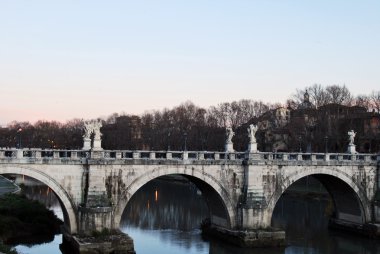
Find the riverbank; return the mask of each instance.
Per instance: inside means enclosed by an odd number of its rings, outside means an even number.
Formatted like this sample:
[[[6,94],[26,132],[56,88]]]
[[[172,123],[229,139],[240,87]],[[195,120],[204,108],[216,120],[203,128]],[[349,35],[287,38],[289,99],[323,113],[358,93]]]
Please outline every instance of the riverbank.
[[[54,237],[54,235],[60,232],[60,226],[62,225],[62,221],[57,218],[53,212],[45,208],[45,206],[36,201],[28,200],[25,195],[10,194],[6,194],[0,197],[0,240],[5,244],[16,245],[14,244],[43,243],[51,241]]]
[[[13,247],[6,245],[4,245],[1,241],[0,243],[0,254],[18,254],[18,253]]]

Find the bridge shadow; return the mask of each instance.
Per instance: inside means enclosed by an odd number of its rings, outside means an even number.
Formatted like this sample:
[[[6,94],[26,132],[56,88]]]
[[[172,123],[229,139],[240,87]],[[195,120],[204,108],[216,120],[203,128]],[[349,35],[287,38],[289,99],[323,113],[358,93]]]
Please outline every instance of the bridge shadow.
[[[139,189],[132,197],[122,215],[121,228],[130,225],[144,229],[164,230],[169,229],[176,229],[184,231],[199,229],[202,220],[209,217],[209,210],[205,199],[201,192],[197,186],[184,177],[179,175],[172,175],[170,176],[160,177],[150,181]]]
[[[208,244],[201,239],[201,233],[200,228],[202,221],[212,216],[216,216],[228,221],[229,219],[226,209],[216,191],[206,183],[193,177],[178,174],[174,175],[168,175],[159,177],[150,181],[141,187],[130,199],[123,213],[120,225],[121,229],[133,237],[137,253],[139,249],[144,253],[149,253],[154,250],[147,249],[144,243],[153,236],[160,241],[159,248],[166,244],[179,251],[182,248],[195,248],[206,249]]]
[[[362,204],[357,194],[348,184],[334,176],[321,174],[316,174],[310,176],[304,177],[293,183],[279,198],[273,211],[272,220],[271,224],[275,227],[284,229],[288,238],[288,242],[295,238],[313,239],[317,241],[324,239],[329,227],[335,221],[340,221],[352,226],[353,228],[361,226],[366,220]]]

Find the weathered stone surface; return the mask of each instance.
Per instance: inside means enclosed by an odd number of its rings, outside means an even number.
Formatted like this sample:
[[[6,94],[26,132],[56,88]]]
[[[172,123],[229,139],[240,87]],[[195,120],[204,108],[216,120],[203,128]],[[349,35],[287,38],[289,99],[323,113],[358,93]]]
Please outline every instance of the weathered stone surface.
[[[116,231],[111,234],[94,236],[83,236],[64,234],[63,237],[63,246],[61,247],[71,252],[81,254],[135,254],[133,239],[126,234],[119,231]]]
[[[197,185],[208,202],[211,224],[229,230],[226,235],[236,235],[235,229],[249,230],[244,236],[239,237],[240,241],[250,242],[250,246],[257,245],[268,239],[283,239],[282,233],[268,233],[255,230],[270,228],[273,210],[282,194],[295,182],[304,177],[312,175],[322,182],[329,190],[336,206],[335,219],[361,225],[380,223],[380,214],[375,195],[377,191],[377,172],[379,156],[355,154],[251,153],[220,152],[132,151],[48,151],[39,149],[0,149],[0,174],[17,174],[29,176],[46,184],[57,194],[63,205],[65,225],[69,233],[88,232],[104,229],[118,229],[123,211],[132,196],[144,185],[155,178],[168,175],[182,175]]]
[[[286,246],[285,237],[285,232],[281,230],[268,229],[266,230],[262,229],[258,230],[229,230],[216,226],[210,225],[207,227],[202,227],[202,234],[206,236],[216,237],[217,238],[237,246],[250,248],[255,247],[277,247]]]

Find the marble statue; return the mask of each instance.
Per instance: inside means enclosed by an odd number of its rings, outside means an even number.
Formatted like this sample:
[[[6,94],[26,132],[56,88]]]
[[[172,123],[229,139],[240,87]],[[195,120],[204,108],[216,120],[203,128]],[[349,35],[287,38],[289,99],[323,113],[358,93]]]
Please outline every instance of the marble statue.
[[[258,129],[257,125],[251,124],[250,124],[248,128],[247,128],[249,140],[250,140],[250,143],[256,143],[256,139],[255,135]]]
[[[102,126],[102,122],[100,121],[94,121],[92,122],[93,124],[94,139],[97,140],[95,139],[100,139],[102,134],[101,135],[100,129]]]
[[[88,121],[87,121],[85,122],[84,123],[84,128],[85,134],[84,132],[83,138],[88,139],[90,139],[91,135],[93,131],[93,129],[92,122]]]
[[[349,145],[354,145],[354,139],[356,135],[356,134],[357,133],[352,130],[351,129],[348,133]]]
[[[101,121],[91,120],[93,121],[88,121],[84,122],[84,130],[85,132],[83,136],[84,141],[83,150],[90,150],[88,149],[97,150],[101,150],[101,139],[102,133],[101,135],[100,128],[102,127],[102,123]],[[91,142],[91,135],[94,134],[93,142]],[[91,146],[92,143],[92,148]]]
[[[226,127],[226,141],[227,145],[228,143],[232,143],[232,139],[235,133],[233,132],[232,128],[228,127],[227,129]]]

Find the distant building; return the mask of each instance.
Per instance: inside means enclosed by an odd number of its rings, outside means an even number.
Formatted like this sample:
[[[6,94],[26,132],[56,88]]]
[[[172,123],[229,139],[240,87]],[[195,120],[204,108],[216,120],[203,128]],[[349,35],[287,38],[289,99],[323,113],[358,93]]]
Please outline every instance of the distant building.
[[[297,109],[301,110],[308,109],[315,109],[315,106],[310,102],[310,98],[308,93],[306,89],[305,95],[304,93],[304,98],[303,102],[299,104]]]
[[[345,152],[348,143],[347,131],[353,129],[357,134],[355,139],[355,143],[359,152],[378,152],[380,149],[380,114],[373,112],[367,112],[365,108],[357,106],[348,106],[337,104],[329,104],[321,106],[317,109],[310,101],[308,92],[306,90],[303,102],[298,105],[297,109],[293,110],[282,107],[269,111],[257,118],[253,119],[250,123],[254,123],[258,125],[259,129],[257,133],[257,138],[260,151],[282,151],[323,152]]]
[[[256,120],[259,130],[257,135],[259,136],[259,143],[261,140],[261,149],[264,151],[288,151],[287,141],[288,137],[288,132],[286,128],[290,120],[290,110],[284,107],[280,107],[273,110],[267,112],[261,116]]]

